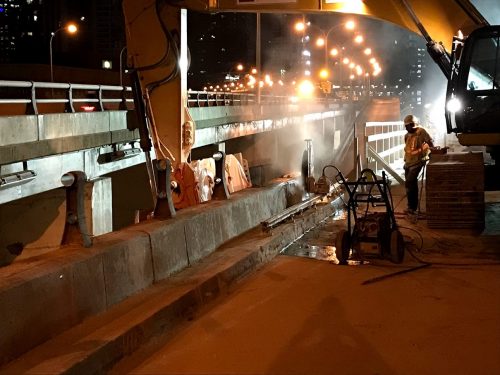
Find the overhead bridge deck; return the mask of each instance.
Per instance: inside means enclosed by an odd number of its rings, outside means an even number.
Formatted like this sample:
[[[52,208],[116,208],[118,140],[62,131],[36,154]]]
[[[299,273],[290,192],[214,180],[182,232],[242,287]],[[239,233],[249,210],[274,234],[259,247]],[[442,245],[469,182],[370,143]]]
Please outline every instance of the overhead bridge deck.
[[[82,169],[90,180],[144,162],[145,158],[138,145],[139,136],[130,88],[118,86],[9,81],[0,81],[0,177],[0,204],[60,187],[63,173]],[[252,94],[209,92],[191,92],[188,99],[189,112],[196,124],[195,144],[194,149],[209,145],[218,144],[236,138],[317,121],[342,119],[347,114],[351,115],[359,103],[343,103],[338,100],[324,98],[299,102],[291,101],[291,97],[262,95],[259,99]]]
[[[158,285],[186,267],[194,267],[232,238],[257,227],[259,240],[240,250],[217,254],[224,269],[184,296],[173,296],[188,310],[216,294],[230,282],[267,259],[336,210],[334,202],[318,204],[317,209],[304,212],[297,220],[277,229],[271,221],[272,233],[260,233],[259,223],[280,216],[302,192],[294,179],[283,179],[275,183],[237,192],[229,200],[213,201],[180,210],[174,219],[153,219],[134,224],[134,209],[151,207],[140,196],[138,185],[148,189],[137,170],[144,161],[143,152],[135,153],[138,135],[135,129],[132,103],[127,96],[106,103],[103,86],[82,89],[98,95],[78,102],[74,87],[53,88],[64,91],[54,103],[32,97],[16,103],[0,101],[0,109],[17,107],[18,113],[0,115],[0,172],[2,179],[0,200],[0,307],[11,317],[0,324],[3,334],[0,340],[0,367],[47,340],[87,319],[107,311],[112,314],[114,306],[154,284]],[[365,133],[357,133],[357,121],[367,121],[357,116],[361,102],[344,103],[322,100],[299,104],[277,97],[255,101],[255,97],[214,93],[190,93],[189,111],[197,125],[194,151],[225,143],[229,152],[236,149],[243,153],[251,167],[281,161],[288,168],[299,166],[306,136],[317,140],[318,167],[330,163],[352,167],[354,163],[356,136],[364,137]],[[60,177],[68,171],[84,171],[89,181],[93,211],[88,235],[93,237],[93,247],[83,247],[80,240],[61,246],[69,202]],[[371,142],[387,143],[383,147],[397,149],[393,140],[398,124],[389,125],[387,135]],[[113,343],[102,342],[97,351],[115,350]],[[106,87],[119,96],[131,93],[121,89]],[[82,106],[94,107],[92,112],[79,111]],[[154,313],[161,314],[171,311],[166,308]],[[100,200],[94,205],[94,194]],[[232,264],[235,253],[239,256]]]

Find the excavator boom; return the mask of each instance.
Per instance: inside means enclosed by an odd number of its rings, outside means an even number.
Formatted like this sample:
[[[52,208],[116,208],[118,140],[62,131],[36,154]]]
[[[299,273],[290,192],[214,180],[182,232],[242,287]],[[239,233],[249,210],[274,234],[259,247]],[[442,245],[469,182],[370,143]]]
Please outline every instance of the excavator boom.
[[[448,75],[450,67],[448,55],[452,45],[453,37],[460,30],[465,34],[488,23],[468,0],[277,0],[194,0],[178,1],[156,0],[123,0],[123,6],[127,35],[127,48],[130,64],[137,70],[145,108],[147,112],[143,118],[148,118],[150,130],[157,156],[161,158],[168,157],[174,164],[185,161],[189,154],[190,142],[185,140],[183,134],[183,127],[189,119],[185,108],[186,94],[187,58],[186,26],[182,26],[186,16],[181,9],[212,12],[226,12],[230,11],[243,12],[337,12],[364,15],[387,21],[421,34],[426,38],[431,54],[443,71]]]
[[[136,82],[135,87],[140,88],[136,108],[143,123],[143,130],[140,134],[149,134],[158,160],[168,159],[174,168],[187,161],[193,144],[196,124],[190,119],[187,107],[187,72],[188,68],[187,27],[187,10],[210,12],[247,12],[302,13],[337,12],[368,16],[389,22],[420,34],[426,39],[429,52],[449,80],[452,73],[452,61],[450,53],[453,48],[454,36],[460,31],[466,35],[488,23],[468,0],[188,0],[184,1],[164,0],[123,0],[123,7],[127,36],[127,47],[129,64],[135,72]],[[147,152],[150,146],[149,139],[141,142]],[[153,171],[149,171],[152,181]]]

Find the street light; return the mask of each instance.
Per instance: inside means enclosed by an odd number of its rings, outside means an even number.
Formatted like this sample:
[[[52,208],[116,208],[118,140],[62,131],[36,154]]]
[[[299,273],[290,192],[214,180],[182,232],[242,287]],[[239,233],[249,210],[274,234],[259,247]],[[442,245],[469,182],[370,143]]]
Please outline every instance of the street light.
[[[355,24],[353,20],[348,20],[348,21],[335,25],[330,28],[326,31],[315,25],[310,23],[298,22],[294,25],[295,30],[303,32],[307,27],[312,27],[316,29],[321,33],[321,37],[316,40],[316,46],[324,48],[324,68],[321,73],[322,77],[329,74],[324,71],[328,69],[328,55],[329,53],[333,56],[338,55],[338,50],[336,49],[329,51],[328,46],[328,40],[330,33],[339,28],[343,26],[347,30],[354,30]]]
[[[119,62],[120,80],[120,86],[123,86],[123,54],[127,49],[127,47],[125,46],[121,49],[119,57]]]
[[[358,44],[360,44],[364,41],[364,37],[362,35],[358,34],[354,39],[354,42]]]
[[[50,66],[51,78],[51,82],[54,82],[53,67],[53,53],[52,45],[54,36],[60,31],[62,30],[66,30],[69,34],[75,34],[78,30],[76,25],[72,23],[69,24],[63,27],[61,27],[55,31],[51,33],[51,36],[49,42],[49,48]]]

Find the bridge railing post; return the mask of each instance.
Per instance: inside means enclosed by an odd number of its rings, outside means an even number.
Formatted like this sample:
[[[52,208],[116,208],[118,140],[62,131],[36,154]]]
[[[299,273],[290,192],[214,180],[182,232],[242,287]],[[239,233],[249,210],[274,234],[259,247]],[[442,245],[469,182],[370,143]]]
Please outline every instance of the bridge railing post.
[[[36,101],[36,89],[35,82],[31,80],[31,86],[30,90],[31,94],[31,100],[26,106],[26,114],[29,115],[38,114],[38,111]]]
[[[99,85],[98,94],[98,99],[99,111],[103,111],[105,110],[103,102],[103,90],[101,85]]]
[[[65,112],[75,113],[75,111],[73,103],[73,95],[72,84],[69,84],[67,92],[67,100],[65,108]]]

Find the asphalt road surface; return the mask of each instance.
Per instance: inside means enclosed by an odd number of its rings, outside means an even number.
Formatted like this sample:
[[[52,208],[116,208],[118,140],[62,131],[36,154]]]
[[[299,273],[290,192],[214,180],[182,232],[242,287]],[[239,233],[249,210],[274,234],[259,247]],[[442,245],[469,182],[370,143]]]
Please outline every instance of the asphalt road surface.
[[[157,338],[115,366],[110,373],[117,374],[299,374],[310,375],[335,374],[500,374],[500,277],[498,233],[479,238],[466,231],[430,231],[420,224],[414,225],[400,220],[408,229],[402,229],[408,243],[412,245],[417,256],[432,262],[430,266],[370,283],[364,282],[418,265],[418,261],[407,255],[403,264],[396,265],[384,260],[375,259],[368,264],[341,266],[331,262],[302,257],[281,255],[235,285],[228,295],[169,334]],[[331,220],[317,231],[310,233],[297,246],[320,246],[327,245],[335,231],[344,224]]]

